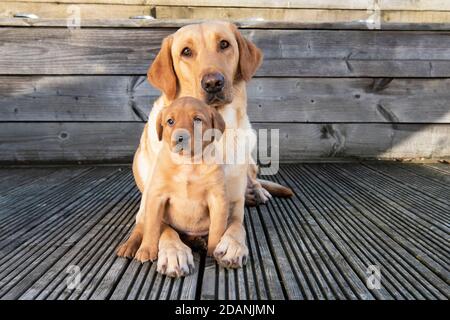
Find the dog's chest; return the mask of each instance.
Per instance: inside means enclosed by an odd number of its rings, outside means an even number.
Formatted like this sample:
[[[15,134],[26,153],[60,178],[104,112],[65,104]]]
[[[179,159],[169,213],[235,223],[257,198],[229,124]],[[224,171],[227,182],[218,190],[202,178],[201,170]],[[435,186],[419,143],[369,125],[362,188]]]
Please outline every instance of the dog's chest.
[[[198,175],[188,170],[175,175],[172,180],[174,184],[171,193],[169,203],[169,209],[166,217],[166,221],[177,230],[187,234],[196,235],[203,235],[207,233],[210,221],[209,218],[209,212],[207,202],[207,187],[202,182],[203,179],[199,179]]]
[[[181,170],[173,176],[173,184],[172,189],[173,189],[171,198],[175,200],[179,204],[184,203],[184,207],[194,207],[198,210],[200,206],[206,206],[207,190],[202,177],[202,172],[198,172],[192,169],[188,166]]]
[[[222,110],[219,111],[223,118],[226,124],[226,128],[229,129],[238,129],[239,127],[238,119],[236,110],[230,106],[231,107],[227,107]]]

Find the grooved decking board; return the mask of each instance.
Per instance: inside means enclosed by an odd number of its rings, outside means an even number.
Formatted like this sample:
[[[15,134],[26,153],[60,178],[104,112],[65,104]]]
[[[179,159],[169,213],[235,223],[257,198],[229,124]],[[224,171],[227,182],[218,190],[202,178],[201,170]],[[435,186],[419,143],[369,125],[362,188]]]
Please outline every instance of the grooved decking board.
[[[448,175],[450,174],[450,165],[448,164],[428,164],[427,166],[431,168],[435,169]]]
[[[17,169],[8,169],[8,171],[2,170],[3,171],[0,177],[0,187],[3,193],[0,195],[0,199],[7,193],[14,192],[28,186],[32,185],[33,181],[39,179],[44,178],[54,170],[44,169],[31,170],[25,173],[23,170]],[[0,200],[1,202],[4,200]]]
[[[430,198],[433,198],[441,206],[446,203],[447,203],[450,196],[450,183],[442,181],[441,182],[434,178],[432,174],[429,174],[428,177],[420,174],[422,168],[418,168],[417,172],[412,168],[408,169],[404,166],[388,165],[380,165],[372,164],[367,167],[386,176],[391,177],[392,180],[399,183],[403,183],[409,188],[422,193],[425,201]],[[450,211],[450,207],[448,206],[443,209]],[[447,216],[450,220],[450,215]]]
[[[8,181],[8,185],[0,184],[3,204],[0,208],[0,299],[314,299],[450,299],[449,244],[450,190],[446,165],[382,163],[368,162],[359,164],[323,164],[283,165],[277,175],[266,178],[292,187],[296,195],[290,199],[272,199],[267,205],[256,208],[247,208],[244,219],[250,255],[246,267],[236,270],[226,270],[199,252],[194,252],[196,268],[192,275],[181,279],[170,279],[156,273],[156,263],[140,263],[116,257],[115,250],[126,238],[133,227],[141,196],[134,184],[130,166],[92,166],[0,169],[0,182]],[[367,267],[374,264],[381,268],[381,289],[371,291],[366,285]],[[67,287],[73,266],[80,267],[81,284],[73,290]]]
[[[393,31],[325,30],[242,30],[244,35],[256,43],[264,51],[265,61],[257,73],[258,76],[283,77],[315,76],[320,77],[448,77],[450,73],[450,34],[446,32],[406,31],[399,32]],[[96,74],[109,75],[118,74],[144,75],[159,50],[162,39],[175,30],[170,28],[132,29],[83,28],[75,30],[64,28],[20,28],[2,27],[0,31],[0,43],[4,44],[0,61],[0,74],[9,75],[51,74],[55,75]]]
[[[447,103],[450,98],[450,79],[432,79],[308,78],[255,78],[248,85],[248,113],[253,122],[328,122],[332,123],[347,122],[369,123],[374,122],[399,123],[411,122],[426,123],[450,123],[450,115]],[[146,76],[131,76],[0,76],[0,121],[77,121],[81,122],[94,121],[100,122],[145,121],[154,101],[159,96],[159,92],[149,85]]]
[[[425,268],[416,260],[418,256],[407,254],[405,250],[398,245],[408,247],[408,238],[402,238],[400,234],[401,228],[412,228],[416,222],[412,221],[402,226],[398,225],[398,221],[386,222],[382,213],[378,211],[375,205],[371,208],[367,207],[361,207],[360,197],[355,196],[360,193],[355,189],[344,189],[345,179],[333,179],[325,173],[328,166],[317,166],[313,165],[287,169],[282,175],[288,179],[294,179],[299,187],[300,198],[305,197],[304,203],[311,201],[317,211],[314,215],[320,215],[328,224],[318,219],[318,222],[334,239],[338,244],[338,238],[343,238],[347,244],[346,249],[355,252],[346,258],[353,262],[357,256],[366,261],[364,268],[358,270],[362,276],[369,264],[380,265],[383,270],[386,292],[378,291],[373,293],[381,295],[379,298],[393,297],[398,298],[418,298],[427,293],[429,298],[434,296],[421,287],[429,286],[435,280],[439,289],[431,286],[435,297],[448,296],[448,285],[434,274]],[[374,203],[380,195],[374,192],[366,194],[366,202]],[[419,276],[416,270],[423,272]],[[428,276],[430,280],[425,280]],[[448,273],[446,277],[448,282]]]
[[[255,209],[246,210],[245,222],[247,237],[247,242],[249,245],[249,258],[247,264],[244,268],[236,270],[228,270],[218,266],[212,258],[207,258],[202,285],[202,299],[247,299],[251,300],[256,299],[284,299],[283,289],[278,277],[277,273],[269,247],[268,240],[262,236],[264,233],[262,223]]]

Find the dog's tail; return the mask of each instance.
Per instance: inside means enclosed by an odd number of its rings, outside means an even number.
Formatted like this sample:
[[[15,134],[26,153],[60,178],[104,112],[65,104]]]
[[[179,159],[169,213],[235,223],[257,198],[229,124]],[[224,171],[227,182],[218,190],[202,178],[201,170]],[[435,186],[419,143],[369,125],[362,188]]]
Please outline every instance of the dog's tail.
[[[286,187],[271,181],[262,179],[258,179],[258,181],[262,186],[265,189],[273,196],[287,198],[285,197],[290,197],[295,194],[294,193],[290,188]]]

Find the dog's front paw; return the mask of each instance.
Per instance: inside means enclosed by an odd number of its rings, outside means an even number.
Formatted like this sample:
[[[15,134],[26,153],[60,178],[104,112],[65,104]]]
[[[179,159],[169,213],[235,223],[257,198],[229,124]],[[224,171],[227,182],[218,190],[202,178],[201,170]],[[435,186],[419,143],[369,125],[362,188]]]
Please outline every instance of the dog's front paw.
[[[166,275],[170,277],[180,277],[185,276],[191,273],[194,269],[194,261],[191,248],[182,243],[177,243],[173,244],[169,244],[161,245],[159,250],[157,267],[157,271],[162,274]]]
[[[272,197],[270,193],[265,189],[261,186],[259,185],[254,188],[254,193],[257,205],[258,204],[264,204],[268,202]]]
[[[120,257],[131,258],[135,257],[135,255],[140,245],[140,242],[133,238],[131,238],[117,248],[117,255]]]
[[[245,197],[245,204],[252,207],[267,203],[272,197],[272,195],[265,189],[259,184],[257,185],[248,185],[246,190]]]
[[[141,262],[142,263],[144,263],[148,261],[152,261],[156,260],[157,256],[157,250],[151,249],[150,247],[141,245],[141,246],[135,255],[135,259]]]
[[[217,246],[214,252],[214,256],[219,264],[226,268],[237,268],[241,267],[246,264],[247,259],[248,255],[248,249],[245,243],[241,243],[233,238],[227,235],[225,235],[221,240]]]

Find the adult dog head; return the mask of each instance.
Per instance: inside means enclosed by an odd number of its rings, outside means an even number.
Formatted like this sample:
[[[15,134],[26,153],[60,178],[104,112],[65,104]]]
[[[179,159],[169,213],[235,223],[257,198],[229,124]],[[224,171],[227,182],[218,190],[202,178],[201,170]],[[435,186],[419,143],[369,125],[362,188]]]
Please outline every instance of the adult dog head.
[[[218,107],[231,103],[234,95],[233,90],[236,83],[250,80],[262,62],[262,52],[250,41],[243,37],[235,25],[227,22],[209,22],[200,24],[189,25],[181,28],[176,32],[163,40],[161,49],[150,68],[148,72],[148,78],[151,84],[162,91],[168,102],[182,96],[191,96],[201,100],[211,106]]]

